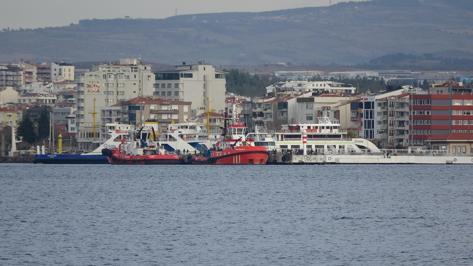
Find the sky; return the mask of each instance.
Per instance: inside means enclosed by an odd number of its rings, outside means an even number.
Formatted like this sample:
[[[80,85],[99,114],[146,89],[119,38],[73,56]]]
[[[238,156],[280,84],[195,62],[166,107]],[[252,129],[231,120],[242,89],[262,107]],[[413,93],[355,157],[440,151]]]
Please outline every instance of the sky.
[[[345,2],[348,0],[78,0],[0,0],[2,2],[0,10],[0,28],[35,28],[49,26],[61,26],[76,23],[81,19],[96,18],[104,19],[109,18],[118,18],[128,16],[132,18],[163,18],[172,16],[176,14],[188,14],[222,12],[235,11],[264,11],[284,9],[314,6],[324,6],[341,2]]]

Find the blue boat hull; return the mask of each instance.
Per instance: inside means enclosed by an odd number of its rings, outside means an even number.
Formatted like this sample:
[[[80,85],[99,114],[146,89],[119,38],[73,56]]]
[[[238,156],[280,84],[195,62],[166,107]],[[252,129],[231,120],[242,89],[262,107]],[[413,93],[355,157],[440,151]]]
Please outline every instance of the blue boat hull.
[[[47,154],[43,155],[36,155],[34,159],[34,163],[51,164],[108,164],[107,156],[101,155],[94,155],[72,154]]]

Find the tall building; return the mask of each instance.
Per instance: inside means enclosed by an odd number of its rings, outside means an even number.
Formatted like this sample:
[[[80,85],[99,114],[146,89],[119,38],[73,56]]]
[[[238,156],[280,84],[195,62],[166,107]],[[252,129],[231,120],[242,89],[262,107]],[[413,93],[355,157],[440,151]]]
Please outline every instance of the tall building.
[[[75,69],[74,65],[66,63],[52,63],[51,66],[51,80],[54,82],[70,81],[74,81]]]
[[[363,138],[376,142],[381,148],[396,148],[407,147],[409,143],[409,93],[410,88],[405,88],[372,96],[363,96],[360,98],[361,126],[359,135]]]
[[[431,149],[440,150],[444,150],[454,154],[473,154],[473,87],[468,87],[456,82],[447,82],[442,84],[433,85],[429,91],[422,94],[418,93],[411,95],[410,106],[411,113],[410,136],[410,143],[414,146],[423,146]]]
[[[34,64],[25,63],[21,63],[20,65],[23,70],[24,77],[24,81],[25,85],[28,85],[37,82],[37,66]]]
[[[0,87],[4,87],[11,86],[9,87],[19,88],[25,85],[24,75],[23,70],[20,66],[16,65],[0,65]]]
[[[87,150],[92,139],[97,143],[100,141],[100,132],[101,122],[102,109],[110,107],[118,103],[123,100],[128,100],[133,98],[153,95],[153,88],[155,77],[151,70],[151,66],[143,64],[136,59],[123,59],[115,64],[100,65],[93,70],[84,74],[79,85],[77,104],[77,117],[79,134],[78,139],[79,145],[84,144],[81,148]]]
[[[161,71],[156,73],[155,90],[154,95],[165,99],[176,100],[191,102],[194,115],[204,112],[209,109],[218,112],[223,112],[225,109],[225,101],[226,85],[225,74],[216,70],[212,65],[205,65],[201,64],[195,65],[186,65],[184,62],[182,66],[177,66],[174,70],[166,71]]]
[[[38,82],[47,83],[51,82],[51,66],[45,63],[41,64],[36,65],[36,70],[37,80]]]

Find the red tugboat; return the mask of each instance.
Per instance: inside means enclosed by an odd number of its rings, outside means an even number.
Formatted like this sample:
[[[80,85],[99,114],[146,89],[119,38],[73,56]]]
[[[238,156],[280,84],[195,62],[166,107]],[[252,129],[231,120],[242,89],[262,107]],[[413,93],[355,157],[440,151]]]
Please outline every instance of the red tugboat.
[[[223,132],[224,140],[223,142],[219,143],[215,149],[210,150],[203,156],[194,156],[192,162],[195,164],[205,164],[228,165],[263,165],[267,163],[269,157],[269,153],[265,147],[252,145],[254,140],[246,139],[246,126],[242,123],[237,122],[229,126],[228,128],[230,132],[227,132],[227,125],[226,112],[225,114],[225,123]]]
[[[119,149],[115,149],[110,151],[107,155],[108,160],[110,164],[114,164],[143,165],[170,164],[181,164],[186,162],[185,157],[175,154],[155,154],[133,155],[127,154]]]
[[[106,156],[110,164],[146,165],[167,164],[176,164],[191,163],[191,156],[185,156],[174,153],[170,153],[158,148],[158,143],[155,141],[156,135],[153,127],[151,136],[151,132],[145,132],[142,127],[137,134],[137,140],[131,141],[127,141],[123,139],[118,148],[112,150],[108,149],[102,150],[102,154]]]

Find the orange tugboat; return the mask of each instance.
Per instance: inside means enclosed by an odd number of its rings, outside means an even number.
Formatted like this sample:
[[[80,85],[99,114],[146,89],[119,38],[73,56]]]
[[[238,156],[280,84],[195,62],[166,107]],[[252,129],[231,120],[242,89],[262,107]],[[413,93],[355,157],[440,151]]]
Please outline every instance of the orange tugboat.
[[[228,165],[262,165],[266,164],[269,158],[269,154],[266,147],[252,145],[254,140],[246,139],[246,126],[242,123],[237,122],[231,125],[227,128],[227,123],[226,112],[225,114],[225,122],[223,134],[224,138],[223,142],[219,143],[215,149],[210,150],[204,155],[194,156],[192,160],[192,164],[205,164]]]
[[[268,152],[265,147],[245,146],[239,146],[231,148],[226,148],[220,151],[211,151],[211,153],[207,160],[209,164],[226,165],[263,165],[267,163],[269,157]]]

